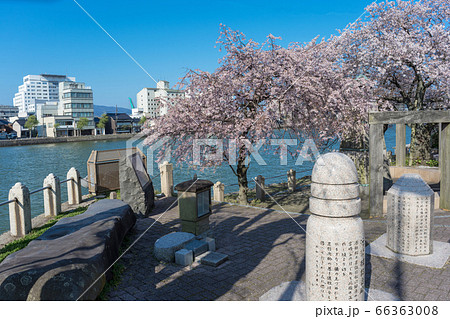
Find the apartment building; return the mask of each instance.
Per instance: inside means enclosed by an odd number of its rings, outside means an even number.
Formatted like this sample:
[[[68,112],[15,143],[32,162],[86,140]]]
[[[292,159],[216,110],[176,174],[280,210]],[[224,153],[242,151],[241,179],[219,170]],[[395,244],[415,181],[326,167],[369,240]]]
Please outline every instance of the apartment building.
[[[91,135],[95,134],[94,112],[92,88],[81,82],[59,82],[59,109],[58,114],[61,115],[73,117],[76,127],[81,118],[88,118],[88,125],[81,130],[81,135]]]
[[[132,109],[132,117],[137,118],[144,116],[148,118],[155,118],[165,114],[170,106],[174,98],[179,97],[184,97],[185,95],[184,91],[180,90],[170,89],[168,81],[157,81],[157,88],[144,88],[137,93],[137,106]]]
[[[13,105],[19,109],[19,116],[25,117],[29,114],[33,114],[36,112],[35,105],[35,100],[54,101],[58,101],[59,97],[59,83],[64,82],[74,82],[76,77],[68,77],[65,75],[60,75],[42,74],[40,75],[28,75],[23,78],[23,84],[18,87],[18,91],[15,95],[13,101]]]

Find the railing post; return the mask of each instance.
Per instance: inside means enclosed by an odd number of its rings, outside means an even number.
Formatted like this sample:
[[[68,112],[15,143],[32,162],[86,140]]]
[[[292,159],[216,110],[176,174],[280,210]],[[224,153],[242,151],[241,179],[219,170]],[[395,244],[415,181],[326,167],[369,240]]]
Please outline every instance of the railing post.
[[[262,175],[258,175],[256,178],[256,198],[261,201],[264,201],[265,199],[265,179]]]
[[[214,200],[220,202],[224,202],[224,191],[225,185],[219,181],[215,183],[213,188],[214,196]]]
[[[296,188],[296,171],[292,169],[291,169],[287,172],[288,180],[288,191],[290,192],[294,192]]]
[[[45,178],[43,183],[43,187],[51,187],[43,190],[44,194],[44,213],[46,217],[52,216],[57,216],[61,211],[61,192],[60,179],[52,173]]]
[[[68,192],[68,201],[70,205],[80,204],[82,200],[81,185],[81,180],[79,171],[73,167],[68,171],[67,175],[67,179],[71,179],[67,182]]]
[[[31,210],[30,193],[27,187],[21,183],[17,183],[10,189],[9,196],[9,200],[16,200],[9,204],[10,227],[10,231],[12,236],[22,237],[31,231],[32,227],[31,218]]]
[[[173,164],[169,163],[166,160],[160,167],[161,188],[161,193],[162,193],[167,197],[168,197],[172,196],[173,192]]]

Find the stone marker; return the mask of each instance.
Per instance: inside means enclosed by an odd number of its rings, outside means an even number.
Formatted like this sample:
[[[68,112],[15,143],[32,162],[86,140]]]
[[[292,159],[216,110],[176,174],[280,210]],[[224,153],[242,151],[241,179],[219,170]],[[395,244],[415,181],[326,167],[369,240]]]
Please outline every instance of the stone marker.
[[[110,195],[110,199],[117,199],[117,192],[111,192]]]
[[[225,185],[219,181],[215,183],[213,187],[214,200],[220,202],[224,202],[224,191]]]
[[[214,238],[206,237],[205,240],[207,242],[208,246],[208,250],[211,251],[215,251],[216,249],[216,245],[215,240]]]
[[[292,169],[291,169],[287,172],[288,180],[288,191],[291,192],[295,191],[296,185],[296,171]]]
[[[156,258],[161,261],[169,262],[173,262],[175,258],[175,252],[183,248],[184,248],[185,244],[194,239],[195,235],[190,233],[184,232],[175,232],[164,236],[160,238],[155,242],[154,249],[154,253]]]
[[[16,200],[9,204],[10,230],[12,236],[22,237],[31,231],[32,226],[31,217],[31,209],[30,194],[28,188],[24,185],[20,183],[16,183],[10,190],[8,200]]]
[[[45,178],[43,183],[43,187],[51,187],[43,191],[44,199],[44,212],[46,217],[52,217],[56,216],[61,213],[61,192],[60,181],[58,177],[51,173]]]
[[[131,155],[122,157],[119,162],[119,173],[121,196],[121,200],[129,204],[137,215],[141,217],[148,216],[154,206],[154,190],[152,181],[147,173],[140,154],[135,153]]]
[[[187,266],[192,264],[194,259],[194,255],[192,250],[184,249],[182,249],[175,252],[175,260],[176,264],[183,266]]]
[[[364,300],[364,276],[365,266],[363,221],[358,215],[361,209],[361,203],[359,195],[358,175],[353,161],[346,155],[336,152],[332,152],[321,156],[313,167],[312,177],[310,207],[311,214],[307,223],[306,248],[306,292],[307,300],[325,301],[329,300],[344,301],[353,301]]]
[[[256,198],[261,201],[264,201],[265,199],[265,179],[262,175],[258,175],[255,180],[256,182]]]
[[[66,179],[70,179],[67,183],[68,201],[70,205],[80,204],[82,200],[81,184],[81,180],[79,171],[73,167],[68,171]]]
[[[173,185],[174,187],[173,178],[173,164],[170,163],[166,161],[160,166],[161,186],[161,193],[165,195],[167,197],[171,197],[173,194]]]
[[[432,234],[433,222],[434,200],[434,192],[418,174],[403,174],[397,181],[387,192],[387,239],[386,246],[393,251],[397,253],[416,256],[432,254],[433,248]]]

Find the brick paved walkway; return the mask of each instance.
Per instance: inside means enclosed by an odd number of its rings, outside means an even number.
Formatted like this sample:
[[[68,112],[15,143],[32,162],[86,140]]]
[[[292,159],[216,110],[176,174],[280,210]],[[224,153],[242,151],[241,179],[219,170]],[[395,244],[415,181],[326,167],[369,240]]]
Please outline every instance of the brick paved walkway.
[[[307,215],[292,215],[293,219],[283,213],[274,211],[221,204],[214,206],[211,218],[212,235],[216,240],[217,251],[229,255],[229,260],[216,268],[195,263],[184,268],[175,264],[160,264],[153,256],[154,242],[163,235],[180,230],[177,205],[163,213],[175,199],[170,198],[157,201],[153,214],[149,218],[139,219],[131,236],[133,240],[143,233],[151,224],[156,222],[131,249],[123,258],[121,262],[125,267],[120,284],[108,294],[109,300],[258,300],[261,295],[283,282],[304,279],[304,270],[305,234],[301,227],[306,228]],[[450,300],[450,269],[447,263],[444,269],[434,269],[366,255],[366,286],[392,293],[404,300]],[[434,231],[434,240],[448,242],[450,238],[450,213],[441,211],[437,214]],[[370,243],[385,232],[385,220],[364,220],[366,241]]]

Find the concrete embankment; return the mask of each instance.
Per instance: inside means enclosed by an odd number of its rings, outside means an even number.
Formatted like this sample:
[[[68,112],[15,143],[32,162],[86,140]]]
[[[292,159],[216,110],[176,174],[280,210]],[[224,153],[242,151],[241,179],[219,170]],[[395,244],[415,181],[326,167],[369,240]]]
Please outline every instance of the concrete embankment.
[[[127,139],[132,137],[136,134],[128,133],[123,134],[109,135],[92,135],[69,137],[61,137],[55,138],[49,137],[20,139],[10,140],[0,140],[0,147],[16,146],[29,145],[43,144],[64,143],[76,142],[87,141],[115,140],[122,139]]]

